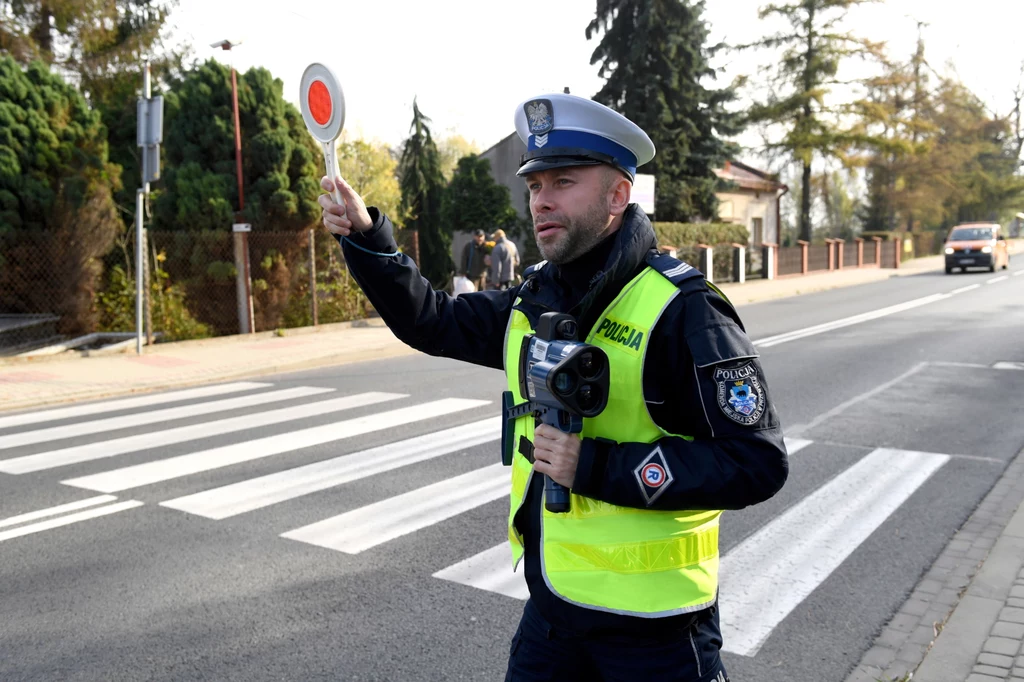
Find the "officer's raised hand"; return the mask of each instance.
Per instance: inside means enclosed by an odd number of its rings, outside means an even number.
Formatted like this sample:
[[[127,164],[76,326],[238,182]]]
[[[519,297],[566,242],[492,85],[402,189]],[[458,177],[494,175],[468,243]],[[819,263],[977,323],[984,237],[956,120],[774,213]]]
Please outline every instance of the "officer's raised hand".
[[[321,181],[321,187],[327,194],[320,195],[318,200],[323,209],[323,218],[325,226],[330,232],[344,236],[348,235],[353,231],[362,232],[371,228],[373,224],[363,200],[348,184],[344,179],[338,177],[333,184],[325,175]],[[336,203],[332,195],[336,183],[346,204],[343,206]]]
[[[538,424],[535,430],[534,445],[534,470],[546,475],[556,482],[567,488],[571,488],[574,480],[581,446],[581,441],[578,435],[565,433],[556,428],[546,424]]]

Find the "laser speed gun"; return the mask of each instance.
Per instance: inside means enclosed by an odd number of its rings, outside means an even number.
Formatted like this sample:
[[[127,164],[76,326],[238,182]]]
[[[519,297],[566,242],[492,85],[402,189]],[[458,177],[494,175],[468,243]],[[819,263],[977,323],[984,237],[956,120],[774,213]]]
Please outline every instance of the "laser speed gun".
[[[560,313],[545,313],[539,318],[535,334],[524,336],[519,369],[520,393],[527,401],[515,406],[513,394],[507,390],[503,396],[505,420],[502,437],[503,464],[511,465],[516,446],[532,463],[533,447],[524,437],[520,443],[513,443],[515,419],[532,413],[537,424],[542,423],[555,427],[565,433],[581,433],[584,419],[598,416],[607,405],[609,385],[609,364],[604,350],[576,341],[577,325],[572,316]],[[544,490],[545,506],[549,512],[561,513],[569,510],[570,496],[567,488],[546,477]]]

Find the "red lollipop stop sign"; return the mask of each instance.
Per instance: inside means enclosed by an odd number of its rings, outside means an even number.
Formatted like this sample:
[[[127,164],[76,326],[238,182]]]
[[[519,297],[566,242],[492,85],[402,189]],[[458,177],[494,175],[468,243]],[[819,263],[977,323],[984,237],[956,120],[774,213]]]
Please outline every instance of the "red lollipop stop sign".
[[[333,182],[340,175],[340,171],[336,153],[335,142],[340,135],[344,124],[345,112],[344,96],[339,81],[330,68],[320,63],[312,63],[304,70],[300,87],[300,105],[304,121],[311,135],[321,143],[325,158],[326,174]],[[345,206],[339,189],[336,188],[332,195],[338,205]]]

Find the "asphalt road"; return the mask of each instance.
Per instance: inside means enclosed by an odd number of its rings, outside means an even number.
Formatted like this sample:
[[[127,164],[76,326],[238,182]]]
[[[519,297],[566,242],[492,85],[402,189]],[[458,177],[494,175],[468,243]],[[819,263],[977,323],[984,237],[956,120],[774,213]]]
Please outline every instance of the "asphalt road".
[[[507,470],[501,469],[495,440],[501,373],[419,355],[142,398],[0,417],[0,678],[3,682],[161,680],[502,680],[511,636],[522,609],[523,585],[510,571],[502,545],[507,511]],[[1024,443],[1020,406],[1024,371],[995,368],[999,362],[1024,362],[1024,268],[1016,262],[1008,273],[926,274],[740,308],[748,331],[757,344],[791,445],[791,478],[777,497],[762,505],[723,516],[722,618],[726,631],[726,664],[734,681],[841,682]]]

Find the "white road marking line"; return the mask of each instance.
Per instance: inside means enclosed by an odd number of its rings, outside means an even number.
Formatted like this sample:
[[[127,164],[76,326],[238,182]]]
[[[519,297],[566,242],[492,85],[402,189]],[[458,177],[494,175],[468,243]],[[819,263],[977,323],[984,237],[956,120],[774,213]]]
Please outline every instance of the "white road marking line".
[[[993,369],[1006,370],[1024,370],[1024,362],[996,362],[992,367]]]
[[[1016,271],[1013,274],[1013,276],[1018,276],[1024,274],[1024,269]]]
[[[825,580],[865,540],[937,470],[950,459],[947,455],[879,448],[764,527],[732,550],[723,558],[720,571],[722,612],[730,614],[722,623],[725,650],[745,656],[754,656],[777,625]]]
[[[813,443],[813,441],[804,439],[784,437],[784,440],[788,454],[791,456]]]
[[[1000,282],[1009,279],[1009,275],[1004,275],[996,277],[986,280],[986,284],[992,284]]]
[[[501,419],[495,417],[323,461],[165,501],[160,505],[212,519],[223,519],[422,461],[496,440],[500,437]]]
[[[827,332],[902,312],[950,298],[952,294],[941,293],[928,296],[884,308],[829,322],[757,340],[753,342],[755,346],[767,348],[792,341]]]
[[[958,294],[980,288],[982,284],[974,284],[970,285],[959,288],[952,291],[951,294]]]
[[[433,577],[500,594],[524,601],[530,597],[525,578],[525,571],[521,563],[518,571],[513,572],[511,548],[507,541],[435,573]]]
[[[0,542],[31,534],[40,532],[90,519],[115,513],[144,505],[141,501],[130,500],[108,505],[80,512],[33,524],[23,526],[6,531],[0,532]]]
[[[255,406],[330,392],[335,389],[314,387],[298,387],[208,402],[196,403],[153,411],[126,415],[0,436],[0,450],[32,444],[57,440],[185,418],[198,416]]]
[[[335,441],[401,425],[435,418],[440,416],[489,404],[489,401],[449,398],[338,422],[326,425],[221,447],[63,481],[66,485],[109,493],[142,486],[228,466],[320,444]]]
[[[50,516],[54,516],[68,512],[113,501],[118,498],[112,495],[102,495],[41,510],[26,513],[0,520],[0,528],[12,526]]]
[[[390,498],[284,533],[282,537],[351,554],[356,554],[383,543],[437,523],[474,508],[509,495],[510,481],[508,469],[498,463]]]
[[[174,444],[292,421],[375,404],[407,397],[407,395],[377,392],[368,392],[284,408],[142,434],[39,453],[0,461],[0,473],[21,474],[107,458],[156,447],[163,447]]]
[[[929,361],[928,364],[937,366],[950,367],[959,367],[975,369],[989,369],[990,366],[978,363],[970,363],[951,361]]]
[[[272,384],[247,382],[234,383],[139,396],[123,399],[30,412],[0,417],[0,429],[9,427],[70,418],[179,401],[196,399],[266,387]]]
[[[525,601],[529,596],[522,567],[516,572],[512,572],[511,551],[507,541],[503,543],[441,570],[432,576],[472,587],[497,593]],[[814,441],[786,437],[787,452],[792,455],[810,445]]]

